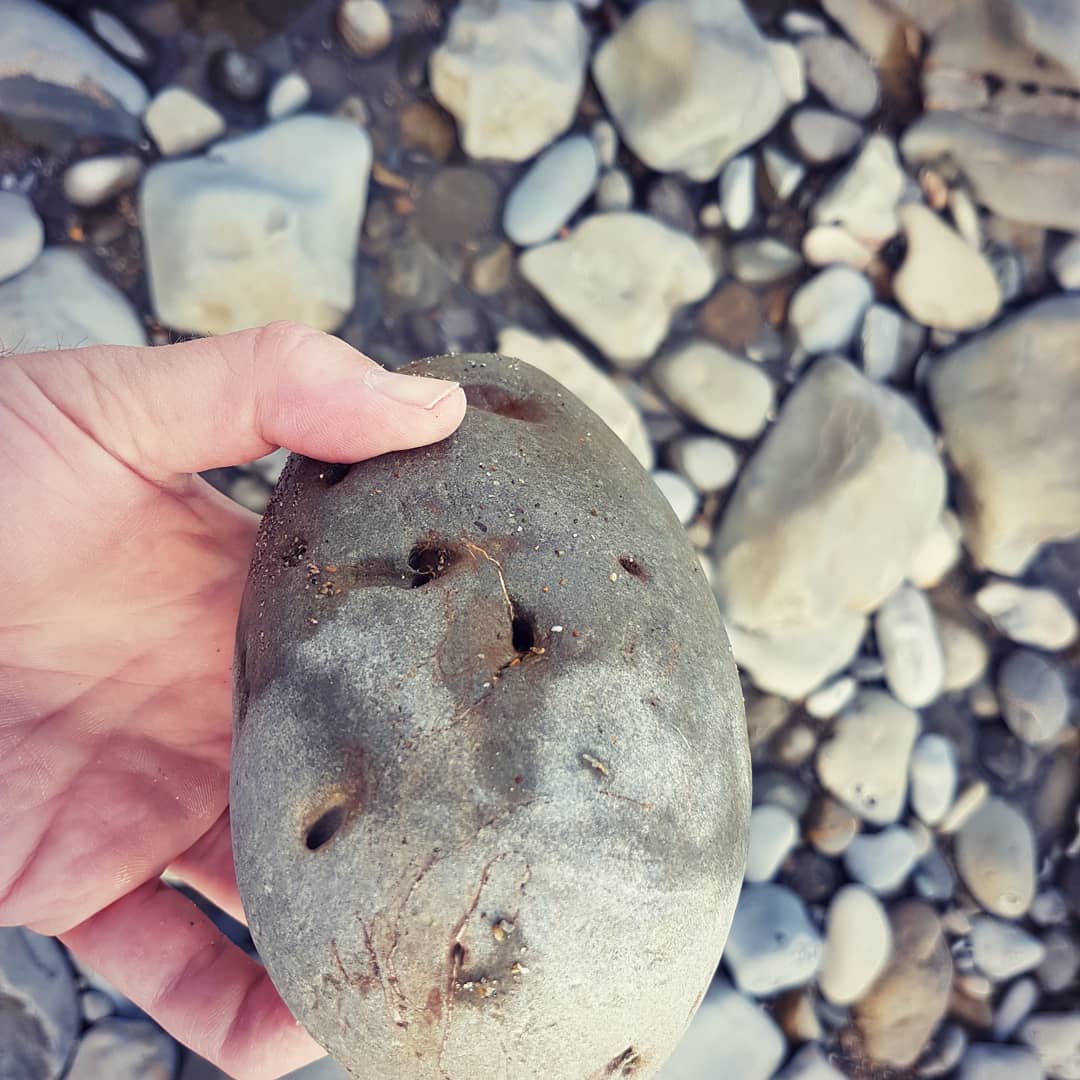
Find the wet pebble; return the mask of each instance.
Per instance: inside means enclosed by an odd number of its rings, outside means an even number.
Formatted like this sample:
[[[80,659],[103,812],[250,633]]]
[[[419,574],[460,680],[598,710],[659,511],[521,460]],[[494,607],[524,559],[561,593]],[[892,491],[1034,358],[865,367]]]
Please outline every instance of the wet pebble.
[[[503,228],[510,240],[521,246],[539,243],[553,237],[590,195],[597,182],[598,162],[592,141],[586,135],[573,135],[556,142],[539,156],[516,184],[508,197],[503,214]]]

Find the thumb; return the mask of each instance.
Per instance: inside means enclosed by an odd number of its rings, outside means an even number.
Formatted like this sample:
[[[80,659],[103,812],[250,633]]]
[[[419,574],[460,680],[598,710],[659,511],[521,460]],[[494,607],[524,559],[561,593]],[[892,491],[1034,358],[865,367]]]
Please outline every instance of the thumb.
[[[324,461],[351,462],[440,440],[455,431],[465,412],[465,396],[456,383],[389,372],[339,339],[294,323],[281,322],[254,329],[157,348],[98,347],[11,357],[49,401],[111,453],[153,480],[164,480],[177,473],[188,473],[250,461],[280,446]]]

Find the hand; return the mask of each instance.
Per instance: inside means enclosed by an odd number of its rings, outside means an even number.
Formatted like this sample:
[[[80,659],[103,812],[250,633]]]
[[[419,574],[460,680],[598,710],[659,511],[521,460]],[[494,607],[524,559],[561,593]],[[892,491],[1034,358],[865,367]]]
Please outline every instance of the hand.
[[[230,502],[192,472],[252,460],[281,445],[330,462],[350,462],[439,440],[455,430],[465,411],[464,395],[454,384],[390,374],[337,339],[291,324],[273,324],[261,329],[154,349],[102,347],[0,358],[0,861],[0,922],[52,934],[182,1041],[235,1077],[275,1077],[324,1054],[291,1016],[260,966],[226,940],[187,898],[158,880],[168,867],[232,915],[243,918],[233,873],[227,804],[231,725],[231,665],[237,612],[257,524],[256,516]]]

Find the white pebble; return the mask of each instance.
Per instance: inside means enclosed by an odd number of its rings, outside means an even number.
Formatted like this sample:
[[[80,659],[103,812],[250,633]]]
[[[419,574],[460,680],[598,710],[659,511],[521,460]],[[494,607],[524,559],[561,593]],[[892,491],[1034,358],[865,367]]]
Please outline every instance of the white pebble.
[[[64,174],[63,185],[65,195],[72,204],[81,207],[96,207],[123,191],[135,185],[144,170],[141,158],[134,154],[113,154],[88,158],[71,165]]]
[[[31,265],[42,251],[44,246],[44,226],[31,201],[26,195],[15,192],[0,191],[0,281],[15,276]],[[2,342],[2,346],[17,347],[18,342]]]
[[[744,154],[734,158],[724,167],[719,184],[719,198],[725,221],[731,230],[740,231],[746,228],[753,219],[755,207],[755,179],[756,165],[752,155]]]
[[[847,1005],[859,1000],[883,971],[892,954],[892,936],[888,917],[880,901],[867,888],[857,885],[848,885],[841,888],[832,899],[826,919],[826,938],[824,958],[818,981],[822,994],[835,1005]]]
[[[160,91],[149,104],[143,116],[143,124],[164,156],[185,154],[200,149],[224,133],[226,126],[224,118],[219,112],[189,90],[179,86],[171,86]]]
[[[908,577],[912,584],[922,589],[930,589],[940,584],[960,559],[962,530],[958,518],[950,511],[945,511],[919,548],[908,571]]]
[[[365,58],[377,55],[389,45],[392,38],[392,23],[389,13],[381,0],[344,0],[339,11],[338,24],[342,36],[352,51]]]
[[[686,479],[676,473],[665,470],[658,470],[652,474],[655,482],[669,503],[681,523],[685,525],[692,521],[698,509],[698,494]]]
[[[675,466],[693,485],[698,491],[704,494],[722,490],[730,485],[737,475],[739,464],[739,456],[729,444],[718,437],[706,435],[690,435],[678,439],[670,449],[671,460]]]
[[[870,248],[878,248],[899,231],[899,222],[896,209],[907,183],[907,176],[900,165],[894,143],[884,135],[873,135],[868,138],[855,162],[827,191],[814,207],[812,219],[815,224],[841,223],[858,239]]]
[[[943,735],[928,733],[918,739],[912,752],[910,767],[910,783],[912,808],[924,824],[931,826],[939,824],[953,804],[957,781],[957,768],[955,752],[951,741]]]
[[[777,197],[782,200],[789,199],[802,181],[806,173],[805,166],[773,147],[766,147],[763,151],[762,156],[765,172]]]
[[[144,46],[137,36],[115,15],[103,9],[94,8],[89,11],[90,26],[98,37],[127,60],[137,66],[147,64],[150,58]]]
[[[266,105],[267,116],[271,119],[278,119],[299,112],[307,105],[311,97],[312,89],[307,79],[300,72],[288,72],[279,77],[275,82],[268,95]]]
[[[886,682],[899,701],[913,708],[920,708],[933,702],[943,691],[945,670],[943,650],[938,635],[933,611],[925,594],[906,583],[896,590],[876,613],[874,626],[879,649],[885,668]]]
[[[820,225],[812,228],[803,235],[802,248],[803,254],[807,262],[815,266],[826,266],[836,264],[846,265],[860,271],[865,270],[870,264],[873,258],[873,253],[863,245],[841,225]],[[871,310],[881,305],[873,305]]]
[[[1045,1080],[1037,1056],[1030,1050],[1023,1047],[991,1044],[974,1044],[968,1048],[956,1076],[956,1080]]]
[[[749,845],[745,877],[748,882],[766,882],[774,877],[799,840],[799,823],[789,810],[777,805],[765,804],[753,808],[749,824]]]
[[[1035,1008],[1041,995],[1038,983],[1034,978],[1028,977],[1014,981],[1001,997],[994,1014],[992,1032],[995,1039],[1003,1041],[1012,1037],[1023,1022]]]
[[[945,662],[944,689],[949,692],[968,688],[977,683],[986,672],[989,662],[989,651],[983,639],[974,628],[940,612],[937,617],[937,627]]]
[[[1080,289],[1080,235],[1072,237],[1057,253],[1052,260],[1051,268],[1055,278],[1062,289],[1069,291]]]
[[[820,272],[796,290],[789,307],[789,322],[795,333],[800,346],[809,354],[846,350],[860,326],[864,313],[873,301],[873,288],[868,278],[849,267],[833,266]]]
[[[1030,1018],[1021,1028],[1020,1038],[1035,1051],[1045,1072],[1055,1080],[1080,1080],[1080,1010],[1067,1013],[1049,1014],[1038,1014]],[[1014,1076],[1007,1080],[1015,1080]]]
[[[803,262],[800,252],[778,239],[767,236],[737,243],[731,250],[732,273],[740,282],[751,285],[768,284],[791,275],[801,267]]]
[[[998,630],[1013,641],[1051,651],[1066,649],[1076,641],[1078,630],[1077,620],[1068,607],[1057,594],[1049,589],[1023,586],[1009,581],[995,580],[983,586],[975,595],[975,605],[991,619]]]
[[[613,168],[602,175],[597,186],[595,198],[596,209],[604,211],[618,211],[629,210],[634,204],[634,190],[631,178],[625,171]]]
[[[808,715],[816,719],[829,719],[836,715],[852,701],[858,689],[858,682],[850,676],[842,676],[825,685],[807,697],[803,705]]]

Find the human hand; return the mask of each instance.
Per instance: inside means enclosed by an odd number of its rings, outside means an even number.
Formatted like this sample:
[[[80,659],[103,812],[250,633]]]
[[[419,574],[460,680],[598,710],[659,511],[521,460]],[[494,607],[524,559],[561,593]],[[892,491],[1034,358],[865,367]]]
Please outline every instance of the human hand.
[[[233,916],[243,918],[233,872],[227,803],[231,726],[231,665],[237,612],[257,525],[256,516],[232,503],[192,472],[252,460],[281,445],[325,461],[350,462],[435,441],[452,433],[465,413],[465,395],[452,384],[389,374],[339,340],[292,324],[283,324],[156,349],[102,347],[0,358],[0,836],[0,922],[53,935],[183,1042],[235,1077],[277,1077],[324,1054],[292,1017],[260,966],[228,941],[188,899],[159,880],[167,866]]]

